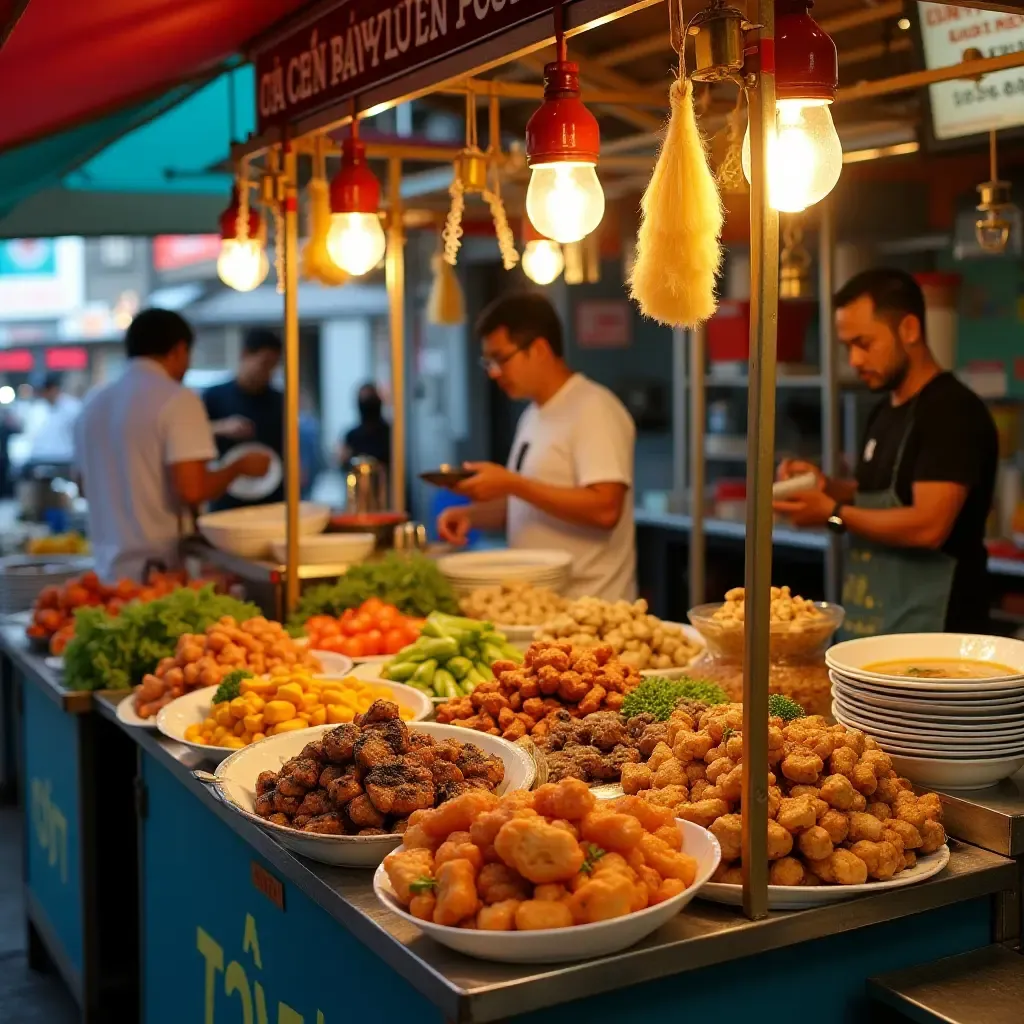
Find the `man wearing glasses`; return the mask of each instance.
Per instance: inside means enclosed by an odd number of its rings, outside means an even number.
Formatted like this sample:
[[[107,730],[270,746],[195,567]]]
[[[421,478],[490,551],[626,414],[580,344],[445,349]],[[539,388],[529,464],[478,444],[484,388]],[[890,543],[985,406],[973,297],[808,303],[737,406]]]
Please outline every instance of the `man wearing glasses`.
[[[439,535],[446,541],[463,545],[470,529],[506,530],[510,547],[566,550],[574,556],[568,596],[593,595],[609,600],[636,598],[634,517],[631,494],[634,469],[635,425],[626,409],[610,390],[569,369],[564,359],[562,327],[555,309],[541,294],[527,293],[501,297],[484,311],[475,327],[483,343],[482,367],[510,398],[531,402],[519,421],[506,468],[491,462],[466,463],[475,474],[455,488],[472,500],[470,505],[446,509],[438,519]]]

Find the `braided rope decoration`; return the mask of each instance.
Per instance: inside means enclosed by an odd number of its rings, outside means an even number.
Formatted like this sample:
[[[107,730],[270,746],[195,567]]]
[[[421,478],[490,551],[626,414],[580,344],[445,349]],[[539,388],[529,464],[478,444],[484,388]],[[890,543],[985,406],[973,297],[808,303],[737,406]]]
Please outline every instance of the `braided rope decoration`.
[[[464,186],[460,174],[458,163],[455,163],[455,176],[448,190],[451,198],[451,203],[442,232],[442,239],[444,248],[443,255],[445,262],[455,267],[463,233],[462,222],[465,206]]]

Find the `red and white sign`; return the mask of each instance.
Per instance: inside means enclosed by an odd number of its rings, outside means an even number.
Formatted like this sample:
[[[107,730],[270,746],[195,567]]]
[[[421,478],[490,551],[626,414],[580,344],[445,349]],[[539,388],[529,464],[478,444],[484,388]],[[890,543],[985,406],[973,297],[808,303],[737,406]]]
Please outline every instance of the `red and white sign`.
[[[582,348],[621,348],[630,346],[632,338],[632,311],[628,302],[624,300],[584,300],[577,303],[575,313],[576,342]]]
[[[81,371],[88,368],[88,352],[85,347],[72,345],[45,349],[44,360],[46,369],[56,371]]]
[[[934,135],[938,139],[953,139],[1016,126],[1024,125],[1024,68],[1020,67],[986,75],[978,82],[955,80],[929,86]],[[977,48],[987,58],[1024,50],[1024,15],[931,3],[918,2],[925,66],[930,69],[959,64],[967,48]]]
[[[221,242],[220,236],[215,234],[173,236],[156,236],[153,243],[153,263],[155,271],[164,272],[215,261],[219,257]]]

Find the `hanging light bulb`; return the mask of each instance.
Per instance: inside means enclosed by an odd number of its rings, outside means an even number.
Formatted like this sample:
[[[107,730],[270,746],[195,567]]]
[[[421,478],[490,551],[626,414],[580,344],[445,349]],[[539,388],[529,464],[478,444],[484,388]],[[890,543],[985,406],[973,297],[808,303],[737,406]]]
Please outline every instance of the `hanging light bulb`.
[[[778,0],[776,26],[776,119],[767,132],[768,202],[774,209],[784,212],[799,212],[818,202],[831,192],[838,181],[842,168],[842,147],[828,107],[835,98],[838,81],[838,60],[835,44],[809,15],[811,0]],[[742,168],[748,182],[751,176],[749,123],[742,146]]]
[[[564,267],[564,258],[561,246],[551,239],[538,239],[526,243],[521,260],[524,273],[535,283],[542,286],[550,284],[562,274]]]
[[[530,118],[526,128],[527,165],[532,170],[525,203],[529,219],[540,234],[563,244],[578,241],[596,229],[604,214],[605,198],[596,170],[600,146],[600,134],[597,120],[580,99],[579,66],[567,60],[561,21],[561,6],[555,5],[557,59],[544,67],[544,101]]]
[[[545,286],[551,283],[562,274],[565,264],[562,247],[558,242],[540,235],[531,222],[528,216],[524,216],[522,222],[522,237],[524,244],[521,263],[524,272],[529,279],[538,285]]]
[[[386,251],[386,239],[379,216],[380,188],[379,182],[367,165],[365,144],[358,138],[357,122],[353,117],[351,135],[344,140],[341,167],[331,184],[331,223],[326,242],[328,254],[335,264],[352,276],[364,275],[378,265]]]
[[[264,282],[270,270],[262,235],[262,220],[257,211],[247,207],[243,212],[238,186],[233,189],[231,201],[220,217],[221,249],[217,262],[218,276],[225,285],[241,292],[251,291]]]

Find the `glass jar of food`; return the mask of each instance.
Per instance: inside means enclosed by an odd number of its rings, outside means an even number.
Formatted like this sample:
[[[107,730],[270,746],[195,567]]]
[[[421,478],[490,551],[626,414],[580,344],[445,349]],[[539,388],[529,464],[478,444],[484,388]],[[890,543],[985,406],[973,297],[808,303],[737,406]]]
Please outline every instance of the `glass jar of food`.
[[[845,612],[841,606],[822,602],[812,602],[790,594],[788,587],[773,588],[771,604],[769,690],[773,693],[782,693],[799,703],[807,713],[831,717],[831,686],[824,656],[832,636],[842,623]],[[743,657],[745,637],[745,610],[742,587],[726,594],[726,601],[695,606],[687,616],[706,642],[706,653],[688,669],[694,677],[718,682],[734,701],[742,701]]]

